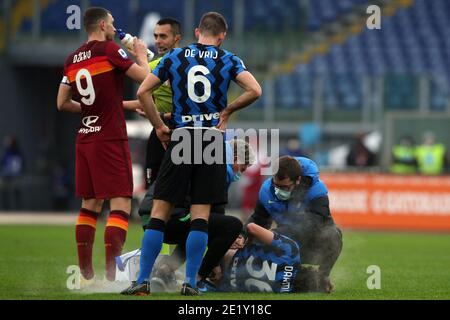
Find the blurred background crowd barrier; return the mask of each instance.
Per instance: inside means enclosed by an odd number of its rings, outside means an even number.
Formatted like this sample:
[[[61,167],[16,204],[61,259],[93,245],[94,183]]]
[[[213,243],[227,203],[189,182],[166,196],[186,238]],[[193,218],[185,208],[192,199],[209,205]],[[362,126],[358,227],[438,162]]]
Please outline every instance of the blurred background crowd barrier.
[[[450,231],[450,177],[437,177],[395,176],[383,174],[339,173],[327,173],[322,175],[323,180],[329,188],[330,196],[330,203],[336,223],[344,227],[368,229],[440,231]]]

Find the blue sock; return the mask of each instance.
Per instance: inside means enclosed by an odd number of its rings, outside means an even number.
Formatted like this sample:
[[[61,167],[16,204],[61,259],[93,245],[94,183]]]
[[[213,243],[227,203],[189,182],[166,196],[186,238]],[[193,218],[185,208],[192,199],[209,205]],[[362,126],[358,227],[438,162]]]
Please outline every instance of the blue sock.
[[[156,259],[161,250],[163,242],[164,237],[164,233],[162,231],[151,229],[147,229],[144,234],[141,247],[140,268],[140,272],[137,281],[138,285],[149,279],[153,267]]]
[[[190,284],[192,288],[197,288],[197,274],[201,265],[204,253],[206,249],[208,241],[208,233],[203,231],[191,230],[188,236],[186,244],[186,278],[185,282]]]

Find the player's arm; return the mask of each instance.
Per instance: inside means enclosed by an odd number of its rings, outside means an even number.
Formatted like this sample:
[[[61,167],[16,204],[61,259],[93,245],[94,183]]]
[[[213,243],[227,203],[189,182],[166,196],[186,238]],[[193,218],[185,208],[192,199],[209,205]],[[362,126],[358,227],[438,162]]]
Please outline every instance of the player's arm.
[[[139,100],[126,100],[128,101],[123,101],[123,106],[124,110],[132,111],[135,112],[141,116],[147,118],[147,117],[143,109],[143,107],[140,103]]]
[[[140,102],[143,107],[144,111],[151,123],[155,129],[158,137],[163,144],[167,144],[170,140],[170,132],[169,128],[165,125],[157,111],[156,107],[153,100],[152,93],[161,83],[160,79],[156,76],[150,72],[140,86],[137,93],[138,98]]]
[[[323,217],[330,217],[331,213],[330,214],[329,201],[328,192],[326,186],[322,181],[317,181],[319,182],[313,184],[307,189],[307,193],[306,197],[309,198],[308,205],[306,209],[308,211],[319,215]],[[308,194],[314,195],[310,199],[308,196]],[[305,180],[306,177],[302,177],[302,180]],[[302,186],[302,181],[300,183]]]
[[[147,55],[147,47],[144,41],[140,39],[135,38],[133,44],[133,50],[128,50],[135,58],[137,63],[132,65],[127,71],[126,75],[135,81],[141,83],[143,82],[146,76],[150,73],[150,69],[148,64]]]
[[[80,103],[73,100],[72,99],[72,90],[71,86],[65,83],[61,83],[58,91],[57,100],[57,109],[60,111],[64,111],[74,113],[81,113],[81,107]]]
[[[126,110],[133,111],[137,111],[138,109],[142,109],[142,105],[140,104],[139,100],[126,100],[128,101],[123,101],[123,108]]]
[[[126,100],[128,101],[123,101],[123,106],[125,110],[133,111],[146,118],[148,117],[144,111],[143,107],[139,101],[140,100]],[[160,112],[159,114],[162,120],[170,120],[172,115],[173,114],[169,113]]]
[[[134,100],[123,101],[123,106],[125,110],[133,111],[137,112],[140,116],[146,117],[146,115],[143,109],[143,107],[138,99]],[[137,61],[138,61],[138,66],[140,66],[143,61],[141,56],[139,59],[136,56],[136,50],[131,50],[127,48],[130,53],[135,56]],[[148,68],[149,72],[151,72],[152,71],[150,65],[151,64],[147,62],[147,59],[144,60],[146,61]],[[148,73],[146,73],[144,78],[140,81],[137,82],[142,83]],[[140,72],[138,71],[130,71],[132,74],[136,72],[138,73]],[[140,77],[139,73],[136,77]]]
[[[258,99],[262,95],[262,91],[261,87],[257,81],[249,71],[243,71],[236,76],[236,83],[245,91],[240,96],[229,104],[221,113],[219,123],[216,127],[222,130],[226,130],[228,120],[231,115],[238,110],[246,107]]]
[[[113,41],[109,41],[106,46],[105,51],[109,61],[114,67],[121,71],[133,80],[140,83],[144,80],[146,75],[150,72],[149,69],[147,59],[147,48],[144,42],[139,39],[135,39],[133,45],[134,49],[129,51],[135,58],[136,62],[134,62],[130,59],[125,51],[118,45]]]
[[[129,69],[127,70],[126,75],[133,80],[137,82],[142,83],[147,75],[149,74],[149,69],[144,66],[143,66],[139,63],[133,63],[135,64],[131,65]]]
[[[329,200],[328,196],[321,196],[310,201],[309,205],[307,210],[311,212],[319,215],[323,217],[330,217],[331,215],[330,209],[329,206]]]
[[[260,200],[258,200],[253,214],[250,216],[246,224],[254,223],[266,229],[270,229],[270,228],[272,224],[272,220],[271,216]]]
[[[272,243],[274,237],[274,233],[273,232],[254,223],[249,223],[246,227],[248,235],[253,238],[258,240],[263,243],[269,245]]]

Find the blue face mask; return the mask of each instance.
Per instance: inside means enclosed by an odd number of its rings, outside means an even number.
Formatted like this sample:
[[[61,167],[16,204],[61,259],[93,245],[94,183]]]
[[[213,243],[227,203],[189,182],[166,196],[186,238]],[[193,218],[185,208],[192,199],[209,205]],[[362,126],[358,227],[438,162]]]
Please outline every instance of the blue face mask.
[[[275,192],[275,196],[281,201],[286,201],[290,199],[291,197],[291,191],[288,191],[280,189],[281,188],[274,187]]]

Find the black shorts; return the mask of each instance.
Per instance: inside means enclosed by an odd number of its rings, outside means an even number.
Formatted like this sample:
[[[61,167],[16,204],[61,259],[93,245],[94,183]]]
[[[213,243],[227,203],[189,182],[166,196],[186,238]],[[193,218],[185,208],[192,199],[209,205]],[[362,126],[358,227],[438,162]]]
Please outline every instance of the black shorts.
[[[156,134],[156,130],[152,130],[148,140],[147,146],[146,157],[146,188],[156,181],[157,174],[160,167],[165,153],[165,149]],[[163,120],[164,122],[169,128],[173,128],[174,125],[172,120]]]
[[[183,203],[189,194],[191,204],[223,204],[227,202],[226,171],[227,169],[225,159],[225,143],[223,135],[220,131],[212,129],[177,129],[176,135],[184,135],[177,141],[171,140],[165,154],[155,184],[154,199],[158,199],[167,201],[173,204]],[[213,158],[217,160],[212,163],[206,163],[202,156],[204,154],[210,154]],[[203,138],[211,135],[214,134],[212,141],[203,141]],[[218,150],[220,147],[221,152],[216,152],[211,150]],[[175,131],[172,135],[173,140]],[[179,161],[182,157],[183,161]]]
[[[165,153],[165,150],[161,142],[157,136],[155,130],[152,131],[148,140],[147,146],[146,159],[146,177],[147,175],[146,184],[146,188],[155,181],[161,164]]]

